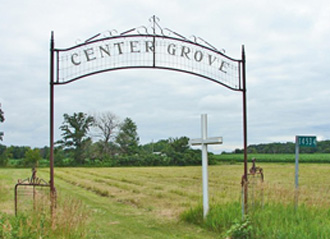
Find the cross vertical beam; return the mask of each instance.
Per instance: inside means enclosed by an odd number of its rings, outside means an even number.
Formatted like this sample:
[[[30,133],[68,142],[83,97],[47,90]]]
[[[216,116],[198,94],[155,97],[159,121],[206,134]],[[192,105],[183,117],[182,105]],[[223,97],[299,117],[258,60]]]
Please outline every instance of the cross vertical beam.
[[[204,113],[201,117],[201,125],[202,133],[201,131],[202,139],[202,172],[203,192],[203,214],[204,218],[206,217],[209,210],[209,206],[208,189],[208,154],[207,143],[203,143],[207,138],[207,115],[205,114]]]
[[[189,144],[193,146],[200,145],[202,146],[202,173],[203,195],[203,215],[204,219],[207,215],[209,210],[208,185],[208,150],[207,148],[208,144],[222,144],[222,137],[216,137],[208,138],[207,135],[207,115],[202,113],[201,118],[201,136],[203,137],[196,139],[190,139]]]

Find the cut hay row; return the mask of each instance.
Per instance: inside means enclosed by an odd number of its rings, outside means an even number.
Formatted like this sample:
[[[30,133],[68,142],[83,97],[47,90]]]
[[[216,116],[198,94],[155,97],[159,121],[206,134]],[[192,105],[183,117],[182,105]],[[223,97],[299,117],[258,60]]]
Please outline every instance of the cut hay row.
[[[156,167],[144,168],[60,168],[56,169],[55,176],[61,179],[104,197],[108,197],[110,201],[128,204],[145,210],[152,211],[156,214],[172,217],[177,217],[181,212],[202,203],[201,167]],[[299,202],[309,205],[324,207],[330,206],[330,182],[327,178],[330,169],[330,165],[323,165],[321,168],[319,165],[305,164],[300,166],[300,187]],[[220,165],[209,167],[209,196],[211,204],[221,204],[234,201],[240,201],[241,191],[240,181],[242,173],[242,165]],[[263,164],[265,175],[265,182],[263,186],[262,198],[263,202],[281,202],[287,204],[293,203],[294,197],[294,165],[287,164],[283,165],[279,164]]]

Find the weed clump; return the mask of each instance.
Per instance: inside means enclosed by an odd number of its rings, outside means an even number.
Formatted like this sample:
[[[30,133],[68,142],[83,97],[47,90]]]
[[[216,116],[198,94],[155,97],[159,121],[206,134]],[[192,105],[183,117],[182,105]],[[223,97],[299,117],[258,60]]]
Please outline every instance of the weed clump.
[[[232,239],[268,238],[304,239],[315,238],[327,238],[330,233],[330,210],[318,207],[313,207],[305,205],[300,205],[296,210],[293,204],[288,205],[272,202],[266,204],[261,208],[257,208],[252,211],[242,219],[241,206],[239,202],[232,203],[212,205],[206,218],[203,220],[203,210],[201,205],[186,211],[181,214],[181,220],[195,224],[212,231],[218,232],[223,238]]]
[[[89,215],[88,210],[84,207],[80,201],[73,199],[67,199],[64,201],[60,200],[57,205],[53,218],[52,217],[49,208],[49,200],[45,199],[39,199],[38,205],[33,211],[27,212],[28,211],[21,212],[16,216],[4,213],[0,213],[0,238],[6,239],[17,238],[27,239],[54,238],[86,238],[88,232],[87,231],[85,226],[89,219]]]

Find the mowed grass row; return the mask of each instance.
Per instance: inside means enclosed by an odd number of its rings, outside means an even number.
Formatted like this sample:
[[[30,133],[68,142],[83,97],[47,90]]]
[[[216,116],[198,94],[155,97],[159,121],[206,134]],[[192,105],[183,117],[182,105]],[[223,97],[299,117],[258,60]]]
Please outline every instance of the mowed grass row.
[[[76,185],[104,197],[108,197],[111,201],[127,204],[144,210],[153,212],[157,216],[173,218],[178,218],[181,213],[189,208],[194,207],[202,203],[202,178],[201,167],[150,167],[146,168],[58,168],[55,172],[56,177],[60,178],[71,184]],[[306,164],[300,165],[300,174],[299,183],[300,187],[299,202],[309,205],[321,207],[328,207],[330,204],[330,165]],[[240,182],[243,171],[243,164],[235,165],[221,165],[209,167],[209,192],[210,204],[222,204],[235,201],[240,201],[241,195],[241,189]],[[263,167],[265,175],[265,181],[263,187],[263,198],[264,202],[279,202],[288,204],[293,202],[294,198],[294,164],[270,164],[266,163],[259,165]]]
[[[193,207],[202,202],[202,187],[201,183],[202,179],[201,171],[201,167],[151,167],[149,168],[65,168],[56,169],[55,175],[60,179],[88,190],[117,202],[121,202],[127,204],[150,211],[154,211],[156,215],[172,218],[173,217],[177,218],[183,210]],[[209,172],[210,176],[210,197],[213,202],[233,200],[239,200],[240,194],[240,175],[234,175],[234,171],[238,171],[241,166],[230,166],[230,170],[234,170],[227,174],[222,171],[220,167],[215,168],[211,167]],[[222,181],[225,183],[218,183]]]
[[[58,177],[55,178],[58,198],[56,211],[55,228],[53,229],[49,227],[49,219],[50,215],[42,213],[46,218],[41,218],[33,212],[32,207],[30,213],[16,218],[14,215],[14,186],[17,182],[17,179],[25,179],[31,175],[31,169],[0,169],[0,238],[29,238],[33,239],[46,238],[99,238],[116,239],[123,238],[127,239],[146,238],[168,239],[173,238],[201,239],[216,238],[218,234],[202,229],[197,226],[185,223],[181,221],[171,219],[165,216],[159,217],[155,217],[154,213],[124,202],[120,202],[110,197],[100,195],[94,190],[87,188],[81,186],[86,183],[91,183],[91,187],[100,187],[92,182],[84,179],[78,183],[74,181],[75,177],[67,177],[65,181]],[[40,170],[38,172],[38,177],[46,179],[50,176],[48,170]],[[56,169],[55,171],[58,176],[61,174],[61,170]],[[76,201],[82,205],[82,207],[75,207]],[[71,172],[75,173],[77,169],[72,169]],[[23,211],[19,210],[19,215],[22,215]],[[73,222],[79,222],[72,226]]]

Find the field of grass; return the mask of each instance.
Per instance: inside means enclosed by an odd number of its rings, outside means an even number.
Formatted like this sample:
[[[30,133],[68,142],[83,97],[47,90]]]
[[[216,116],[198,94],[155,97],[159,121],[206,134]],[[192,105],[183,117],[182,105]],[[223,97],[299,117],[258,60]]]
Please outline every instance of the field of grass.
[[[76,215],[86,221],[82,235],[75,234],[71,238],[128,238],[223,238],[223,233],[235,224],[240,217],[240,211],[241,189],[240,182],[243,171],[243,164],[209,166],[209,195],[211,207],[210,216],[219,222],[225,217],[219,212],[227,209],[228,217],[234,215],[226,228],[210,230],[215,225],[205,226],[202,222],[201,226],[182,221],[183,216],[190,212],[200,214],[200,206],[202,202],[202,182],[201,167],[162,167],[128,168],[55,168],[55,182],[59,200],[65,203],[59,206],[59,210],[65,206],[66,202],[77,200],[83,204],[77,210],[86,211],[86,215]],[[287,217],[292,214],[290,210],[294,197],[294,164],[278,164],[260,163],[257,165],[263,167],[265,175],[262,200],[265,206],[264,213],[261,209],[258,214],[265,216],[275,210],[274,214],[284,210],[288,211]],[[325,211],[328,216],[322,220],[329,223],[330,217],[330,164],[300,164],[300,187],[299,204],[304,209],[299,209],[304,215],[310,213],[309,209],[314,210]],[[30,169],[0,169],[0,213],[11,216],[14,212],[14,186],[18,179],[30,176]],[[284,226],[263,218],[255,220],[267,222],[269,227],[285,233]],[[38,176],[44,178],[49,178],[48,169],[39,169]],[[284,235],[273,238],[296,238]],[[268,238],[264,232],[258,232],[264,238]],[[316,235],[325,235],[323,231],[317,233]],[[77,230],[82,230],[80,225],[76,225]],[[311,224],[316,225],[310,215]],[[310,214],[317,219],[318,215]],[[287,227],[288,232],[293,230]],[[261,200],[259,195],[256,200]],[[235,215],[231,212],[235,210]]]
[[[295,162],[295,154],[249,154],[249,159],[256,158],[258,163],[259,162],[270,162],[268,163],[275,162],[286,162],[291,163]],[[299,157],[299,162],[302,163],[330,163],[330,154],[326,153],[315,153],[311,154],[300,154]],[[218,161],[227,162],[243,162],[244,160],[244,155],[242,154],[221,154],[220,155],[216,155],[212,156]]]

